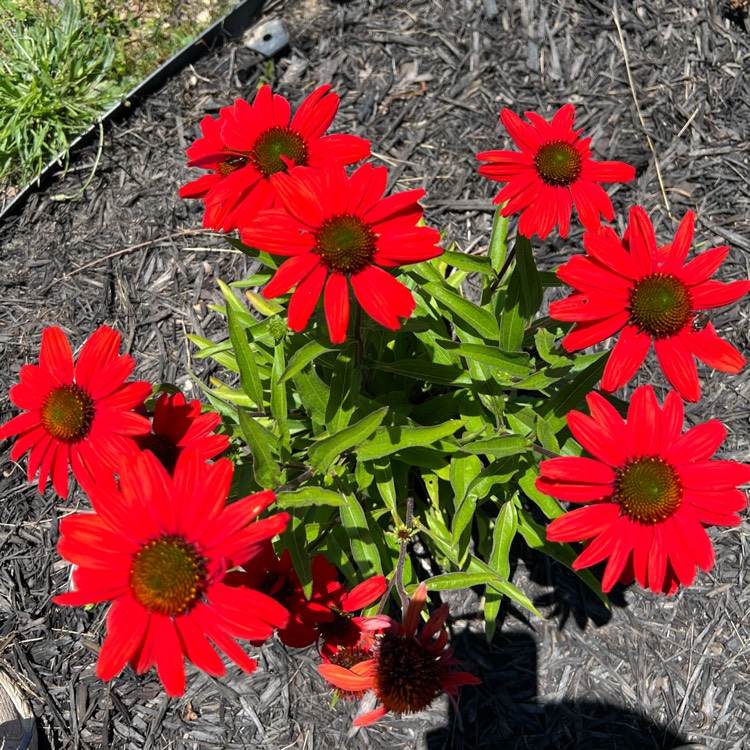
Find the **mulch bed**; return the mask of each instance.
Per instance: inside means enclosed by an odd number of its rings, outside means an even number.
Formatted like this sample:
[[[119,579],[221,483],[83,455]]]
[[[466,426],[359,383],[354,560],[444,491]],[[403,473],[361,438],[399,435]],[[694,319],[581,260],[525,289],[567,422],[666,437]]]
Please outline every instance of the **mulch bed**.
[[[343,100],[334,129],[367,136],[397,189],[425,187],[428,224],[446,229],[445,245],[478,252],[488,241],[495,187],[476,174],[474,153],[507,143],[496,118],[503,106],[548,114],[568,100],[578,105],[578,125],[592,135],[597,158],[626,160],[639,168],[636,182],[611,190],[619,218],[634,202],[646,206],[663,238],[688,208],[698,213],[696,243],[733,247],[722,280],[747,277],[750,252],[750,85],[746,73],[750,44],[741,13],[726,19],[718,2],[623,1],[617,12],[633,75],[630,86],[618,31],[607,3],[590,0],[351,0],[279,0],[267,4],[263,15],[283,19],[293,42],[269,65],[238,43],[228,43],[180,75],[108,131],[101,165],[82,197],[60,202],[54,196],[79,190],[94,163],[95,148],[77,155],[68,174],[32,196],[21,213],[0,226],[0,395],[0,420],[15,414],[5,395],[23,363],[36,360],[42,327],[60,324],[79,343],[100,323],[118,327],[143,379],[175,382],[198,398],[192,376],[208,378],[212,367],[191,357],[185,333],[226,338],[223,322],[207,305],[221,300],[215,280],[234,281],[253,272],[253,262],[200,228],[201,206],[178,199],[177,188],[189,179],[183,151],[197,135],[199,119],[240,97],[251,98],[261,77],[296,103],[315,86],[330,81]],[[306,748],[534,748],[670,748],[690,738],[716,750],[745,747],[750,717],[750,589],[745,584],[750,526],[712,531],[717,567],[669,600],[632,588],[616,592],[608,612],[568,572],[515,547],[514,582],[533,597],[547,618],[541,621],[509,606],[502,613],[502,630],[489,646],[483,636],[474,592],[452,596],[452,625],[459,654],[485,684],[464,690],[456,710],[443,698],[422,715],[389,718],[362,732],[349,729],[357,706],[343,701],[330,710],[330,694],[315,669],[315,651],[291,652],[275,641],[259,651],[259,669],[249,678],[234,668],[220,681],[190,670],[185,697],[167,700],[153,671],[138,678],[128,669],[106,685],[93,674],[107,610],[51,606],[49,597],[66,589],[69,567],[55,554],[59,517],[79,509],[81,494],[64,503],[27,485],[23,467],[9,462],[9,440],[0,454],[0,659],[12,666],[35,706],[44,748]],[[731,432],[721,457],[748,460],[750,380],[704,371],[704,400],[687,410],[690,423],[720,418]],[[741,349],[748,350],[748,306],[742,303],[712,318],[718,330]],[[535,245],[541,268],[551,269],[580,247],[580,234]],[[664,382],[655,368],[642,382]]]

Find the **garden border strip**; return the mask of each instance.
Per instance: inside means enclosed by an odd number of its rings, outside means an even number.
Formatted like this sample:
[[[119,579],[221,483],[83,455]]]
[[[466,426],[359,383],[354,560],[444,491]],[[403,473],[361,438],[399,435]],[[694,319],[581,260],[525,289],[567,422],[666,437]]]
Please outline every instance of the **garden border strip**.
[[[244,0],[235,8],[210,26],[201,34],[165,61],[71,142],[68,151],[69,156],[90,142],[98,130],[100,124],[106,126],[109,121],[121,115],[129,116],[143,99],[161,87],[169,79],[210,51],[215,44],[225,37],[239,37],[259,14],[265,0]],[[0,210],[0,222],[20,210],[33,190],[42,188],[48,183],[55,169],[60,167],[60,161],[65,154],[61,153],[44,167],[40,174],[21,188],[5,207]]]

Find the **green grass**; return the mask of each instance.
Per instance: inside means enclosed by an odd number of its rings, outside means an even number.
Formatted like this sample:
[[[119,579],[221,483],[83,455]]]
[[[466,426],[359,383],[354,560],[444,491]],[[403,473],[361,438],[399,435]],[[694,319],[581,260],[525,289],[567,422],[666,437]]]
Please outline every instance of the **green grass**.
[[[35,178],[47,163],[62,154],[65,163],[70,142],[96,120],[121,97],[212,22],[236,5],[236,0],[66,0],[61,11],[40,0],[6,0],[0,10],[0,195],[4,186],[19,186]]]
[[[0,28],[0,179],[8,178],[24,182],[36,176],[47,162],[68,149],[69,142],[92,122],[117,98],[118,86],[106,77],[116,56],[111,39],[103,35],[84,14],[76,0],[66,0],[65,6],[54,24],[41,15],[34,19],[23,18],[4,22]]]

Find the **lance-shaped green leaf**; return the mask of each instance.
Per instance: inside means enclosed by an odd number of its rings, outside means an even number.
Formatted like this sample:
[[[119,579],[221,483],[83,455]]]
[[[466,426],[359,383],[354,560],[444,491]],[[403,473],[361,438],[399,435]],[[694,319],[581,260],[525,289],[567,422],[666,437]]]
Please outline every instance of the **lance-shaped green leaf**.
[[[446,263],[455,268],[468,272],[473,272],[488,275],[493,275],[493,270],[489,258],[481,256],[470,255],[462,252],[445,251],[440,258]]]
[[[270,401],[271,413],[278,426],[278,432],[282,444],[287,450],[291,449],[289,428],[287,423],[288,409],[287,386],[283,383],[277,382],[285,367],[285,355],[283,343],[279,343],[274,349],[274,356],[270,379],[271,387]]]
[[[479,498],[483,498],[489,495],[494,485],[498,484],[501,485],[509,481],[521,469],[521,457],[514,455],[494,460],[486,467],[482,471],[472,482],[468,490],[468,492],[473,494]]]
[[[477,455],[484,455],[496,457],[502,457],[525,452],[530,450],[530,444],[528,440],[522,437],[515,435],[508,435],[473,441],[460,446],[460,450],[465,453],[469,453]]]
[[[496,273],[500,272],[505,262],[507,249],[506,239],[507,237],[508,217],[501,216],[501,211],[505,203],[497,207],[493,220],[493,224],[488,252],[488,256],[490,260],[492,268]]]
[[[472,482],[482,471],[482,462],[476,455],[454,456],[450,464],[450,481],[454,494],[455,513],[453,518],[452,531],[452,542],[459,547],[459,557],[462,558],[468,541],[468,536],[462,540],[463,533],[469,526],[474,516],[478,497],[468,492]]]
[[[373,435],[362,443],[357,449],[357,456],[360,461],[369,461],[389,455],[405,448],[420,446],[432,446],[442,439],[455,433],[464,423],[460,420],[451,420],[438,425],[425,427],[401,426],[390,426],[378,428]]]
[[[397,493],[393,475],[393,467],[391,461],[387,459],[375,460],[372,465],[377,489],[383,501],[392,514],[396,514],[397,502]]]
[[[291,512],[289,526],[282,536],[285,547],[289,551],[295,571],[298,576],[305,595],[308,599],[312,594],[313,581],[311,561],[306,546],[305,524],[303,518]]]
[[[493,369],[519,377],[526,377],[531,371],[528,354],[519,352],[507,352],[495,347],[481,344],[467,343],[462,343],[446,340],[439,342],[443,347],[469,359],[488,365]]]
[[[254,308],[264,316],[269,317],[277,314],[283,311],[284,307],[272,300],[268,300],[260,294],[252,290],[246,290],[245,295]]]
[[[346,495],[345,500],[345,505],[340,508],[341,519],[342,525],[348,536],[353,557],[364,577],[383,573],[378,546],[373,539],[364,510],[354,495]]]
[[[276,260],[269,254],[256,248],[245,245],[241,240],[227,236],[225,238],[229,244],[246,255],[256,259],[265,266],[274,269],[278,267]]]
[[[539,409],[539,413],[545,417],[552,431],[557,431],[565,425],[567,414],[572,410],[580,407],[586,397],[594,388],[601,378],[610,352],[604,352],[599,354],[598,358],[566,384],[562,389],[551,398],[543,402]]]
[[[345,498],[340,494],[324,488],[315,486],[308,486],[292,492],[279,492],[277,496],[277,505],[282,508],[307,507],[311,505],[342,506],[346,504]]]
[[[303,346],[292,355],[287,366],[279,380],[280,384],[292,378],[318,357],[327,352],[335,350],[329,348],[317,341],[310,341]]]
[[[239,369],[240,381],[243,390],[253,401],[258,409],[263,412],[263,392],[254,354],[250,347],[245,330],[239,322],[235,305],[230,302],[230,298],[235,300],[239,304],[230,288],[219,282],[227,299],[227,317],[230,337]]]
[[[469,325],[487,340],[497,341],[499,336],[498,324],[494,316],[489,310],[483,309],[462,297],[459,293],[439,284],[427,283],[424,288],[426,292],[451,312],[458,317],[462,325]]]
[[[392,363],[378,363],[378,369],[439,385],[472,385],[472,380],[468,372],[458,367],[421,360],[400,360]]]
[[[497,575],[492,572],[460,572],[451,572],[437,575],[424,581],[428,591],[439,591],[466,588],[497,581]]]
[[[279,485],[279,471],[278,466],[272,454],[271,447],[276,441],[275,436],[259,424],[256,419],[248,415],[241,407],[238,411],[239,425],[253,457],[253,471],[257,483],[266,490]]]
[[[365,440],[379,427],[388,411],[388,407],[383,407],[356,423],[335,434],[316,442],[310,447],[308,455],[311,465],[319,472],[326,472],[333,461],[344,452],[356,447]]]
[[[330,394],[326,409],[325,424],[331,435],[347,427],[355,408],[355,397],[360,391],[360,370],[355,368],[353,346],[349,345],[341,351],[335,361],[330,384]]]
[[[565,511],[558,500],[537,490],[535,483],[540,474],[538,467],[535,465],[527,467],[524,473],[519,480],[519,484],[525,495],[535,503],[548,519],[553,519],[563,515]]]
[[[510,278],[505,296],[503,300],[500,315],[500,333],[499,342],[502,349],[509,351],[518,351],[522,344],[525,332],[526,318],[523,312],[521,299],[522,293],[522,284],[516,266]]]
[[[569,544],[550,542],[546,539],[545,529],[534,521],[530,514],[526,510],[519,508],[517,512],[518,520],[518,531],[530,547],[538,550],[572,570],[572,563],[578,555]],[[602,591],[600,581],[588,570],[575,571],[578,576],[599,598],[608,609],[609,601],[607,595]]]
[[[320,425],[324,424],[326,406],[329,396],[329,389],[312,369],[300,371],[294,375],[293,380],[297,394],[304,408],[316,424]]]
[[[516,534],[518,524],[515,504],[511,501],[505,501],[495,522],[493,533],[492,548],[488,561],[490,567],[497,571],[503,578],[510,578],[510,566],[509,557],[511,544]],[[503,596],[491,586],[487,586],[485,592],[484,612],[485,618],[485,633],[489,643],[492,639],[496,626],[496,621]]]
[[[520,277],[521,285],[521,310],[528,321],[538,312],[541,305],[543,294],[542,284],[536,266],[530,241],[527,237],[518,233],[515,244],[516,270]]]

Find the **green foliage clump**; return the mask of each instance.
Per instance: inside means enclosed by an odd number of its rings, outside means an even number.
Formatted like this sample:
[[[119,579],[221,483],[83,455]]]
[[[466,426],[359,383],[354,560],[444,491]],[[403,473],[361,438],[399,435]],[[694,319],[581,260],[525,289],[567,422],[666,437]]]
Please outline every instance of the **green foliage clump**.
[[[116,100],[119,90],[108,76],[115,54],[112,42],[86,17],[78,0],[68,0],[53,24],[45,12],[36,13],[32,8],[0,23],[0,179],[27,181],[35,177],[50,160],[67,151],[71,140],[99,117]]]

